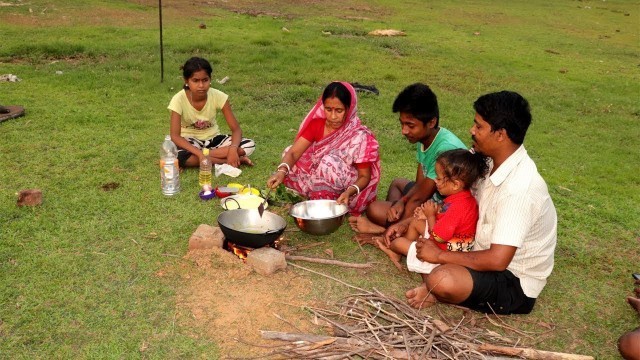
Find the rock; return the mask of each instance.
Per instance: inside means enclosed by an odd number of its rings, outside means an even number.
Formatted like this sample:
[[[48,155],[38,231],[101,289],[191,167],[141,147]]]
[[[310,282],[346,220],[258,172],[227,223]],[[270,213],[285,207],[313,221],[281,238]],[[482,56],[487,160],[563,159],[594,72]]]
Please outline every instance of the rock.
[[[37,189],[27,189],[25,190],[21,190],[18,194],[17,206],[36,206],[42,204],[42,194],[41,190]]]
[[[205,23],[200,23],[199,26],[200,29],[206,29],[207,27]]]
[[[205,249],[210,249],[215,247],[222,248],[224,243],[224,235],[219,227],[213,227],[209,225],[205,224],[201,224],[191,236],[189,240],[188,250]]]
[[[281,269],[285,269],[287,265],[284,253],[270,247],[262,247],[249,252],[245,263],[249,264],[258,273],[265,276],[270,275]]]

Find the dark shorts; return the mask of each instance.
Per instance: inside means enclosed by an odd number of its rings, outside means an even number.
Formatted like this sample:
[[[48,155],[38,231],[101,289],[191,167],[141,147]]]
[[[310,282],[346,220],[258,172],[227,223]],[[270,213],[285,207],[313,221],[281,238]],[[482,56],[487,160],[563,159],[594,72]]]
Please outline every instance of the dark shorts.
[[[416,182],[414,181],[409,181],[402,190],[402,195],[406,195],[416,184]],[[434,194],[431,199],[432,199],[437,202],[442,202],[443,197],[439,194],[437,190],[436,190]]]
[[[231,145],[231,136],[227,135],[219,134],[208,140],[201,140],[193,138],[184,138],[191,143],[190,144],[199,149],[205,149],[203,148],[213,149],[221,147],[225,147]],[[244,150],[247,156],[251,155],[255,149],[255,143],[252,139],[242,138],[239,146]],[[178,159],[180,167],[185,167],[185,163],[193,154],[187,150],[182,148],[178,148]]]
[[[409,181],[405,186],[402,191],[402,195],[405,195],[415,186],[416,182],[414,181]]]
[[[506,314],[527,314],[531,312],[535,303],[536,299],[527,297],[522,290],[519,279],[508,270],[500,272],[481,272],[466,268],[471,275],[474,284],[471,295],[463,302],[459,305],[478,311],[487,313]]]

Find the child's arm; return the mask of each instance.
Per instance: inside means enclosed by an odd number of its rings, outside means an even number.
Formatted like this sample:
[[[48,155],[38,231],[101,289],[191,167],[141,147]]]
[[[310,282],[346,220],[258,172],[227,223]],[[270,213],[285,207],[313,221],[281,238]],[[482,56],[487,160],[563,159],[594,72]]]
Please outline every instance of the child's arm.
[[[228,100],[227,100],[221,110],[226,120],[228,126],[231,131],[232,143],[228,148],[227,157],[227,163],[232,166],[239,167],[240,163],[238,152],[239,145],[242,139],[242,131],[238,122],[234,115]]]

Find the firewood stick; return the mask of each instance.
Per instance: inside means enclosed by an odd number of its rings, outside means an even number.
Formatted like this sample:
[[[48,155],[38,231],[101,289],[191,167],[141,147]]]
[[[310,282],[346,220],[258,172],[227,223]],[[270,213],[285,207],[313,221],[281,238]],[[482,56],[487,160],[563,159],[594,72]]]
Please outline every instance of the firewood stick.
[[[467,346],[477,351],[485,353],[489,352],[504,355],[515,356],[533,360],[543,359],[548,360],[593,360],[594,358],[590,356],[575,354],[563,353],[526,348],[521,348],[500,346],[489,344],[476,345],[468,343]]]
[[[298,341],[303,341],[311,343],[317,343],[329,340],[335,339],[336,343],[353,345],[356,346],[364,345],[364,342],[356,339],[350,338],[335,337],[300,333],[290,333],[275,331],[264,330],[260,330],[262,338],[269,340],[277,340],[293,342]]]
[[[284,258],[289,261],[304,261],[325,264],[336,265],[344,267],[357,268],[370,268],[374,265],[370,263],[349,263],[336,260],[324,259],[318,258],[314,258],[302,256],[288,255]]]

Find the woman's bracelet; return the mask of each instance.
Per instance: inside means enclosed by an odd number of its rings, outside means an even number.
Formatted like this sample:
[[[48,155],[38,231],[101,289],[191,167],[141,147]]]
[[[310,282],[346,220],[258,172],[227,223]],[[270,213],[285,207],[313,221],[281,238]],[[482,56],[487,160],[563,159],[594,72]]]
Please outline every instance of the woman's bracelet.
[[[354,187],[356,190],[356,195],[359,195],[360,193],[360,189],[356,184],[352,184],[347,187]]]
[[[288,171],[280,169],[277,169],[276,173],[279,172],[281,172],[285,174],[285,176],[288,175]]]
[[[287,168],[285,175],[286,175],[291,171],[290,166],[286,163],[284,162],[282,163],[277,166],[277,168],[279,172],[279,168],[283,166]]]
[[[230,146],[229,144],[229,147],[233,147],[237,148],[240,146],[238,145],[231,144]]]

